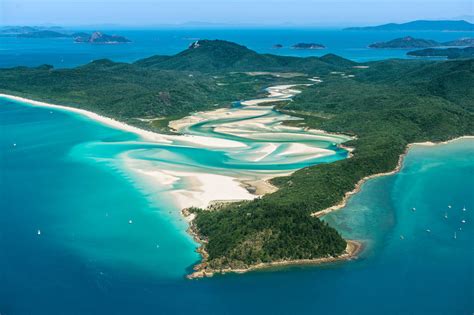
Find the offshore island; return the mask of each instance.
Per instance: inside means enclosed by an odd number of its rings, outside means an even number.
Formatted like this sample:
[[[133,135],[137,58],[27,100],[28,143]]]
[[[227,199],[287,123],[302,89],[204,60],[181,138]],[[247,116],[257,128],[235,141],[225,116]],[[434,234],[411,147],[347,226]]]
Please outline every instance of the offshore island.
[[[174,56],[153,56],[131,64],[100,60],[72,69],[56,69],[47,65],[34,68],[20,67],[0,70],[0,93],[72,107],[106,116],[113,124],[117,121],[169,137],[175,136],[168,126],[170,122],[183,119],[193,112],[214,111],[218,108],[228,108],[230,103],[238,99],[261,100],[244,106],[261,107],[287,117],[277,124],[278,128],[294,128],[325,131],[314,135],[318,137],[341,135],[342,139],[330,141],[324,149],[336,152],[345,151],[341,146],[352,148],[350,157],[305,166],[282,176],[272,177],[267,182],[279,189],[255,199],[226,203],[207,209],[192,207],[185,212],[194,217],[190,228],[202,244],[201,251],[205,259],[197,268],[195,276],[210,275],[215,272],[242,271],[278,264],[320,262],[352,258],[361,247],[356,243],[344,240],[337,231],[318,218],[318,213],[339,204],[364,178],[394,171],[409,143],[446,141],[473,133],[473,92],[469,85],[473,80],[473,59],[457,59],[446,61],[404,60],[387,60],[361,64],[330,54],[320,57],[301,58],[259,54],[240,45],[228,42],[203,40],[195,43],[186,50]],[[303,161],[308,150],[296,151],[295,160]],[[280,86],[273,95],[262,89],[270,86]],[[240,139],[243,135],[228,128],[224,131]],[[285,93],[296,84],[300,93]]]

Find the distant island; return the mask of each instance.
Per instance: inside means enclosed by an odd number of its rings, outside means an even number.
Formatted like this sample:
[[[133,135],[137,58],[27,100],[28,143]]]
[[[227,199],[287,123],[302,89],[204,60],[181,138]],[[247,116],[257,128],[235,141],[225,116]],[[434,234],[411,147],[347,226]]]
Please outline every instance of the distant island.
[[[474,46],[474,38],[463,38],[455,40],[446,42],[443,43],[444,46]]]
[[[375,26],[358,27],[354,27],[346,28],[343,30],[354,31],[474,31],[474,24],[468,22],[464,20],[436,20],[432,21],[426,20],[417,20],[411,22],[396,24],[398,23],[392,23]]]
[[[474,45],[474,38],[464,38],[446,42],[442,43],[433,40],[425,39],[414,38],[410,36],[407,36],[402,38],[398,38],[385,42],[379,42],[369,45],[370,48],[385,49],[402,49],[425,48],[441,47],[452,46],[470,46]]]
[[[0,36],[7,37],[30,38],[34,38],[38,39],[43,38],[73,38],[74,42],[81,43],[108,44],[113,44],[128,43],[132,41],[122,36],[116,35],[110,35],[99,32],[94,32],[91,34],[83,32],[74,32],[68,31],[56,26],[52,27],[17,26],[13,27],[8,27],[0,28]]]
[[[433,48],[418,50],[409,52],[406,54],[410,56],[421,57],[446,57],[447,59],[451,59],[474,58],[474,47],[467,47],[465,48],[446,48],[448,49]]]
[[[102,44],[113,44],[128,43],[131,41],[130,40],[122,36],[114,35],[110,35],[104,34],[100,32],[95,32],[90,35],[86,34],[85,34],[75,37],[74,41],[77,43],[81,43]]]
[[[49,30],[38,30],[40,31],[35,31],[17,34],[16,36],[22,38],[65,38],[70,37],[69,35],[55,31]]]
[[[281,44],[276,44],[272,46],[272,48],[277,49],[279,49],[285,47]]]
[[[386,42],[379,42],[369,45],[370,48],[397,48],[404,49],[421,48],[436,47],[440,45],[439,43],[433,40],[422,39],[414,38],[410,36],[406,36],[406,37],[394,39]]]
[[[57,32],[62,30],[62,28],[57,26],[48,27],[24,26],[4,26],[6,27],[0,28],[0,35],[3,36],[16,36],[24,34],[32,33],[42,31],[53,31]]]
[[[296,44],[291,47],[292,49],[309,50],[323,49],[327,48],[324,45],[316,43],[299,43],[297,44]]]

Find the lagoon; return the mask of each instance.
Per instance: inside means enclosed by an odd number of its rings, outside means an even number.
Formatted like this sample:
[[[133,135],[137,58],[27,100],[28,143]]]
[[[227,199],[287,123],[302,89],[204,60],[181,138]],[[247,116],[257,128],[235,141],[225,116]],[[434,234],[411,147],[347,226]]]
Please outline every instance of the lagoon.
[[[0,109],[1,142],[0,181],[0,280],[0,312],[5,313],[42,313],[78,311],[92,313],[168,312],[197,314],[259,312],[310,314],[316,312],[342,314],[349,312],[371,314],[412,312],[462,314],[473,310],[473,235],[474,139],[464,139],[438,146],[414,146],[405,158],[401,172],[394,175],[373,179],[364,184],[360,193],[351,198],[346,207],[323,217],[346,237],[363,241],[366,247],[358,260],[320,266],[297,266],[238,275],[229,275],[192,281],[183,278],[199,258],[194,251],[196,245],[185,231],[187,223],[182,220],[176,205],[160,187],[139,176],[136,169],[170,156],[150,157],[150,152],[171,151],[163,145],[150,144],[134,134],[107,127],[76,114],[36,107],[2,99]],[[230,168],[232,175],[246,171],[244,155],[234,152],[235,163],[218,168]],[[219,160],[212,155],[224,153],[201,148],[207,158],[186,163],[187,168]],[[140,162],[134,172],[124,164],[130,160]],[[332,139],[324,149],[334,149]],[[287,170],[301,165],[289,165]],[[207,132],[201,128],[194,132]]]

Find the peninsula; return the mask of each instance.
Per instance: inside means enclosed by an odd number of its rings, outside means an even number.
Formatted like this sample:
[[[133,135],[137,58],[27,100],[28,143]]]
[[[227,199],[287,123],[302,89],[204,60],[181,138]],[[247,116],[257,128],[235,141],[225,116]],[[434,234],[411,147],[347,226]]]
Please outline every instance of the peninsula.
[[[224,41],[199,40],[184,51],[172,56],[153,56],[131,64],[100,60],[72,69],[54,69],[50,65],[34,68],[20,67],[0,70],[0,92],[7,94],[84,109],[142,128],[162,132],[174,132],[166,128],[169,121],[186,116],[191,112],[228,107],[232,101],[267,97],[267,92],[262,90],[267,86],[301,84],[301,93],[296,93],[292,101],[281,101],[273,105],[278,112],[301,118],[287,120],[284,126],[314,129],[351,136],[352,140],[345,142],[343,146],[352,148],[351,158],[305,167],[288,175],[271,179],[270,183],[278,189],[257,199],[224,204],[217,209],[191,208],[186,211],[192,216],[191,229],[201,245],[199,251],[205,260],[196,267],[196,276],[207,276],[217,272],[242,271],[278,264],[318,262],[350,258],[357,253],[359,246],[342,238],[338,232],[314,214],[341,203],[348,192],[352,191],[361,180],[369,176],[394,170],[407,146],[412,142],[443,141],[474,133],[474,92],[470,85],[474,78],[474,59],[441,61],[407,60],[388,60],[359,64],[334,55],[304,58],[259,54],[241,45]],[[296,76],[279,75],[282,73],[299,73]]]
[[[446,57],[447,59],[474,58],[474,47],[467,47],[465,48],[448,48],[444,49],[438,48],[432,48],[412,51],[408,52],[407,55],[417,57]]]

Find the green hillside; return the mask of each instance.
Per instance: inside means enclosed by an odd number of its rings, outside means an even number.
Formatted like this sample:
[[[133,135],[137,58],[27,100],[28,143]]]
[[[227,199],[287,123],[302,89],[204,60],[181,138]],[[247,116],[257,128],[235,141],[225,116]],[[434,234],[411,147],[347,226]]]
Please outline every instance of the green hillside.
[[[225,268],[244,268],[258,263],[286,259],[317,258],[325,253],[340,253],[343,247],[335,236],[309,215],[341,202],[345,193],[353,189],[358,181],[367,176],[393,170],[409,142],[442,141],[465,135],[474,135],[474,107],[472,82],[474,82],[473,60],[444,62],[393,61],[368,63],[369,69],[352,69],[353,78],[336,74],[323,77],[323,83],[307,88],[291,102],[280,107],[279,110],[305,119],[304,123],[293,121],[288,123],[336,132],[356,135],[357,139],[346,144],[355,147],[352,158],[328,164],[317,165],[297,171],[293,175],[272,180],[280,189],[276,192],[254,201],[229,206],[218,212],[198,211],[195,227],[207,241],[205,246],[209,254],[207,269],[214,270]]]
[[[300,58],[259,54],[240,45],[223,41],[199,41],[183,52],[173,56],[155,56],[129,64],[100,60],[72,69],[55,69],[50,66],[32,68],[20,67],[0,70],[0,92],[87,109],[142,127],[157,130],[163,127],[169,119],[185,115],[193,111],[228,105],[231,101],[258,96],[266,86],[284,83],[308,83],[308,76],[319,75],[324,82],[307,88],[292,101],[280,106],[276,109],[305,119],[286,123],[354,135],[358,138],[348,143],[356,149],[352,158],[302,169],[290,176],[274,179],[273,183],[280,188],[277,192],[253,201],[227,205],[218,211],[193,209],[197,214],[193,227],[206,242],[203,247],[209,254],[206,268],[214,270],[225,268],[245,268],[259,263],[287,259],[307,259],[340,255],[347,244],[335,230],[310,214],[339,203],[346,192],[351,191],[359,180],[369,175],[393,170],[408,143],[423,141],[440,141],[474,133],[474,60],[431,61],[411,60],[392,60],[373,62],[360,65],[331,54],[322,57]],[[283,71],[303,73],[308,75],[281,79],[271,75],[250,76],[245,71]],[[136,117],[164,117],[160,125],[151,125],[138,121]]]
[[[152,69],[171,70],[180,70],[204,72],[208,73],[213,72],[248,71],[292,71],[296,70],[312,74],[317,73],[321,74],[333,70],[337,70],[347,66],[349,61],[339,57],[340,64],[335,60],[328,60],[331,62],[327,62],[322,58],[311,57],[305,58],[289,57],[266,54],[259,54],[243,46],[230,42],[219,40],[199,40],[191,45],[189,48],[182,52],[173,56],[155,56],[137,61],[136,65]]]

